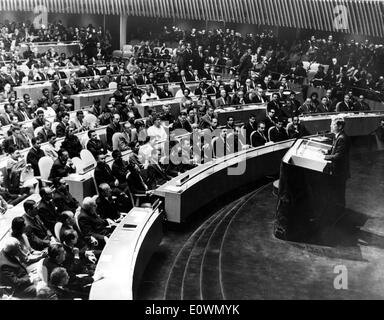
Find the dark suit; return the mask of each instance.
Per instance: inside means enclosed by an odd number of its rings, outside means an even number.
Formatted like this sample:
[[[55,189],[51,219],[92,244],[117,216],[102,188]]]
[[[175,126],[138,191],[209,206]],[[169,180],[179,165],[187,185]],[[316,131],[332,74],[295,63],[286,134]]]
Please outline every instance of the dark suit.
[[[336,106],[336,112],[351,111],[352,109],[352,105],[353,104],[349,103],[348,104],[343,101],[341,102],[339,102]]]
[[[32,147],[29,151],[27,155],[26,161],[31,164],[35,175],[38,176],[40,175],[40,171],[38,166],[38,162],[40,158],[44,157],[45,155],[44,151],[42,149],[36,150],[36,149]]]
[[[267,140],[266,136],[261,134],[257,131],[252,135],[251,139],[252,139],[251,144],[253,147],[264,146],[267,141]]]
[[[257,130],[257,126],[255,121],[254,125],[251,125],[249,121],[244,127],[246,134],[246,143],[249,144],[250,144],[250,137],[251,133]]]
[[[346,179],[350,178],[349,154],[350,146],[350,140],[343,130],[337,137],[334,141],[330,154],[325,156],[325,160],[332,160],[332,171],[333,175],[340,177],[342,179]]]
[[[65,165],[67,164],[62,163],[60,159],[59,158],[54,161],[54,162],[50,172],[49,179],[51,179],[59,177],[65,177],[69,175],[71,173],[75,173],[76,170],[72,167]]]
[[[20,135],[15,136],[15,140],[16,142],[17,148],[21,150],[27,148],[31,147],[31,145],[30,141],[27,137],[22,134],[18,134]]]
[[[42,129],[38,132],[37,137],[37,138],[41,140],[41,143],[47,142],[48,140],[48,138],[47,137],[49,133],[53,133],[54,132],[50,129],[48,130]]]
[[[205,129],[210,128],[212,119],[207,113],[206,115],[202,116],[200,120],[199,127],[199,129]]]
[[[56,135],[59,139],[59,137],[64,137],[66,132],[66,128],[70,125],[67,124],[66,126],[63,122],[61,122],[57,125],[56,130]]]
[[[20,297],[34,297],[36,293],[35,287],[31,284],[27,269],[19,260],[4,253],[4,251],[0,251],[0,285],[7,286],[11,286],[15,291],[13,296]]]
[[[96,182],[97,186],[98,186],[103,183],[105,183],[109,184],[111,188],[115,188],[115,185],[114,185],[116,178],[113,174],[111,169],[108,164],[100,163],[98,163],[94,171],[94,175]]]
[[[276,128],[278,127],[272,127],[269,132],[269,137],[270,141],[274,142],[278,142],[283,141],[288,139],[288,135],[285,129],[284,128],[278,129]]]
[[[116,126],[112,123],[108,125],[106,129],[106,135],[107,145],[108,149],[112,150],[112,139],[113,135],[117,132],[122,132],[122,126],[119,124]]]
[[[14,113],[18,118],[19,122],[23,122],[29,120],[31,120],[27,112],[25,111],[26,112],[22,112],[19,110],[15,110]]]
[[[189,132],[192,132],[192,128],[190,124],[187,120],[183,122],[181,122],[178,118],[173,124],[172,130],[181,129],[183,129]]]
[[[99,196],[96,201],[97,207],[97,212],[100,217],[104,219],[111,218],[109,219],[115,220],[119,218],[120,216],[117,205],[116,204],[112,199],[107,199],[103,196]]]
[[[80,157],[80,153],[83,148],[80,142],[78,137],[75,135],[71,136],[73,137],[66,137],[63,142],[61,146],[63,149],[67,150],[70,158],[76,157]]]
[[[53,233],[54,231],[54,227],[57,221],[58,221],[59,215],[57,211],[56,210],[53,200],[48,202],[41,200],[38,206],[38,215],[41,220],[46,227]]]
[[[87,144],[87,148],[92,154],[95,158],[96,159],[99,154],[105,154],[107,153],[107,149],[104,145],[100,140],[96,140],[96,141],[89,140]]]
[[[42,250],[50,245],[50,237],[48,234],[48,230],[47,228],[38,216],[32,217],[25,214],[23,215],[26,225],[25,232],[32,248],[36,250]]]
[[[16,138],[12,135],[8,137],[3,141],[3,148],[6,153],[9,153],[9,149],[12,148],[10,147],[18,149],[17,144]]]
[[[270,101],[267,105],[267,113],[272,109],[276,110],[275,111],[275,116],[278,117],[280,116],[281,110],[281,104],[278,102],[274,101]]]
[[[333,143],[330,153],[323,159],[332,161],[331,170],[332,175],[332,179],[330,182],[330,186],[335,204],[343,208],[345,207],[345,202],[346,181],[350,176],[350,165],[349,161],[350,141],[349,137],[345,133],[344,131],[341,131],[336,138]]]
[[[301,138],[301,137],[309,135],[309,133],[305,127],[305,126],[300,123],[299,123],[297,127],[297,128],[292,124],[288,126],[287,131],[289,140],[290,139],[294,139]]]
[[[53,196],[53,200],[59,212],[68,211],[75,213],[75,212],[79,205],[78,201],[71,195],[67,189],[60,188],[55,190]]]
[[[104,236],[110,236],[111,230],[107,228],[108,222],[100,217],[96,214],[90,214],[83,209],[81,209],[78,219],[79,226],[81,231],[84,235],[88,242],[91,236],[92,236],[102,243],[102,247],[104,243]]]

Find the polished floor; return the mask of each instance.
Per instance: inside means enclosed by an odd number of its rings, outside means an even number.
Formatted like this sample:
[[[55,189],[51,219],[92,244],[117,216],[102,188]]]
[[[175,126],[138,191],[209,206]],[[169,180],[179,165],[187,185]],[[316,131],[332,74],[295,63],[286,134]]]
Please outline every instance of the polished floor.
[[[153,257],[145,273],[137,298],[144,299],[384,299],[384,151],[351,155],[351,164],[352,178],[348,181],[347,198],[347,214],[333,227],[300,242],[289,242],[276,239],[272,233],[276,199],[272,192],[272,183],[265,180],[251,190],[242,191],[243,196],[234,196],[233,200],[218,202],[200,214],[196,220],[183,228],[166,228],[166,233],[157,253]],[[344,289],[336,289],[334,285],[335,279],[338,275],[337,268],[341,268],[345,271],[343,281]]]

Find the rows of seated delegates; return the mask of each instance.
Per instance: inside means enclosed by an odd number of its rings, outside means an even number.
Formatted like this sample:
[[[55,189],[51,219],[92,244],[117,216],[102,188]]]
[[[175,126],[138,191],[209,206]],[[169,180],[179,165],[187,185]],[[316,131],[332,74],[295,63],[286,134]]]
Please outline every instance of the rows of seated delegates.
[[[11,234],[5,241],[0,253],[0,285],[5,294],[18,298],[64,299],[82,298],[87,299],[92,282],[100,279],[93,274],[98,257],[115,226],[134,204],[132,194],[141,199],[141,203],[152,203],[152,190],[174,177],[210,159],[226,154],[204,139],[206,133],[221,131],[217,139],[225,139],[232,132],[239,135],[241,127],[246,136],[246,143],[235,148],[263,145],[306,135],[307,131],[298,118],[300,114],[334,111],[365,110],[369,108],[361,94],[365,88],[381,92],[384,81],[380,75],[382,47],[363,44],[336,42],[331,37],[324,41],[313,38],[288,46],[287,42],[281,42],[269,32],[243,36],[233,30],[181,30],[177,28],[165,28],[135,47],[132,58],[124,59],[84,50],[72,57],[57,55],[52,49],[38,56],[32,50],[28,57],[16,57],[17,49],[4,40],[22,32],[42,36],[61,30],[73,36],[72,31],[59,23],[42,30],[16,28],[15,24],[2,29],[2,48],[12,56],[2,74],[2,98],[5,102],[1,122],[6,130],[2,145],[6,167],[0,174],[1,213],[5,213],[13,205],[23,206],[24,215],[13,219]],[[83,149],[87,149],[96,161],[94,176],[99,195],[84,198],[80,203],[70,194],[64,178],[76,170],[75,160]],[[235,105],[239,106],[252,103],[266,103],[266,120],[256,123],[256,115],[251,115],[246,123],[239,123],[235,116],[229,116],[224,123],[219,123],[217,113],[220,109]],[[87,90],[98,90],[102,87],[107,87],[110,82],[117,82],[117,87],[104,106],[97,97],[87,109],[73,111],[71,95]],[[22,82],[19,68],[24,62],[30,69],[28,83],[51,79],[51,90],[45,89],[37,100],[33,101],[28,94],[18,98],[13,88]],[[141,118],[136,106],[149,100],[166,99],[160,113],[149,108],[147,117]],[[309,83],[302,61],[310,60],[330,65],[326,74],[321,67]],[[40,178],[39,161],[45,157],[51,158],[53,163],[47,182]],[[326,93],[323,98],[312,94],[307,98],[305,94],[310,86],[324,87]],[[86,43],[92,28],[74,29],[77,39]],[[181,129],[193,138],[180,140],[180,145],[175,144],[177,129]],[[175,100],[180,104],[179,116],[174,117],[169,102]],[[167,50],[164,42],[174,39],[179,41],[174,50]],[[305,99],[299,102],[293,87],[299,85]],[[164,153],[164,146],[171,136],[173,141],[170,154]],[[173,95],[168,86],[176,81],[181,88]],[[178,164],[168,160],[175,154],[186,160]],[[41,199],[38,203],[26,197],[38,191]],[[99,127],[106,131],[105,142],[98,135]],[[77,69],[68,76],[62,72],[62,68]],[[198,87],[192,91],[189,87],[189,82],[198,82]],[[329,81],[329,72],[336,76],[336,82]],[[54,36],[43,41],[58,41]],[[128,159],[122,156],[128,151]],[[20,155],[27,150],[25,158]]]

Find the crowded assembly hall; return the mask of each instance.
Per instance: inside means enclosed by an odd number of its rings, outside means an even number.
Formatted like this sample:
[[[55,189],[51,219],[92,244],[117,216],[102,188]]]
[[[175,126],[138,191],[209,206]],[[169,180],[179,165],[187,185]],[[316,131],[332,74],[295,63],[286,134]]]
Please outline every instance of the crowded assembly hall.
[[[66,300],[112,300],[341,299],[384,299],[381,272],[384,259],[383,189],[384,167],[384,5],[378,1],[336,0],[271,1],[257,0],[228,1],[120,0],[74,1],[40,0],[0,1],[0,250],[0,295],[1,299]],[[348,272],[348,279],[335,283],[335,266],[343,266]]]

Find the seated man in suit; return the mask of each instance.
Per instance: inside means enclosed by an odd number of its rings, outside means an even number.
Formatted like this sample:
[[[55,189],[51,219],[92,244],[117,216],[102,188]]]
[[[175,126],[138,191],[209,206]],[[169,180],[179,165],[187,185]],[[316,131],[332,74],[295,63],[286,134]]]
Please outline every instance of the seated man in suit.
[[[89,130],[88,133],[89,140],[87,144],[87,149],[91,152],[95,159],[97,159],[97,156],[100,154],[107,154],[107,149],[104,145],[100,139],[98,139],[97,134],[95,130]]]
[[[279,95],[277,93],[273,93],[272,95],[272,99],[267,105],[267,112],[268,112],[272,109],[276,110],[275,111],[276,116],[279,117],[281,112],[280,110],[281,108],[281,104],[279,99]]]
[[[120,124],[120,115],[116,113],[116,114],[113,115],[112,122],[108,125],[106,129],[107,147],[110,150],[112,150],[112,138],[114,134],[118,132],[122,132],[122,127]]]
[[[255,131],[251,137],[251,145],[254,147],[262,146],[269,141],[265,135],[265,129],[266,127],[264,122],[259,122],[257,126],[257,130]]]
[[[117,203],[117,198],[112,196],[112,190],[110,186],[106,183],[101,183],[99,186],[100,193],[96,201],[97,208],[96,211],[99,216],[104,219],[110,219],[115,221],[120,219],[119,207]],[[128,212],[130,208],[126,208],[127,212]]]
[[[231,99],[230,97],[225,90],[226,89],[222,89],[221,91],[220,89],[220,96],[217,100],[216,98],[216,107],[219,108],[225,106],[227,106],[231,104]]]
[[[37,111],[36,112],[36,116],[32,123],[33,128],[34,130],[38,127],[43,127],[45,123],[46,120],[44,116],[44,112],[43,110],[39,110]]]
[[[121,184],[127,183],[129,187],[131,193],[136,194],[147,194],[148,188],[141,173],[141,163],[136,162],[136,159],[134,154],[130,156],[130,160],[129,162],[122,159],[121,151],[115,150],[112,154],[115,161],[112,166],[112,170],[114,174],[118,179]],[[136,143],[134,142],[130,144],[135,148]],[[147,170],[143,169],[145,172],[145,177]],[[126,177],[129,172],[129,178]]]
[[[206,114],[200,118],[199,129],[203,130],[204,129],[210,128],[212,123],[212,119],[216,117],[214,115],[214,111],[213,107],[209,107],[207,110]]]
[[[68,186],[66,182],[63,178],[55,178],[53,182],[55,183],[53,184],[55,188],[53,196],[53,200],[59,212],[70,211],[74,213],[79,206],[79,202],[71,195],[68,189]]]
[[[300,121],[298,116],[293,116],[292,119],[292,123],[288,125],[287,131],[289,140],[290,139],[295,139],[303,137],[309,135],[309,133],[305,127]]]
[[[19,150],[22,150],[31,147],[30,140],[29,142],[29,137],[24,134],[21,130],[21,127],[17,126],[16,126],[14,127],[13,128],[13,137],[14,135],[16,145]]]
[[[51,188],[49,187],[44,187],[40,189],[40,193],[41,200],[37,208],[38,212],[38,215],[40,219],[47,228],[49,230],[53,233],[56,222],[58,222],[59,214],[55,205],[53,201],[53,192]]]
[[[249,119],[248,123],[244,126],[246,137],[246,143],[249,144],[250,144],[250,137],[251,133],[257,130],[256,122],[256,118],[255,114],[251,114],[249,117]]]
[[[69,120],[70,116],[69,113],[62,113],[60,121],[56,128],[56,135],[58,138],[63,137],[65,136],[67,128],[69,127]]]
[[[278,142],[283,141],[288,139],[288,135],[285,128],[284,127],[284,123],[282,119],[280,118],[279,117],[275,126],[269,129],[268,136],[269,134],[269,140],[272,142]]]
[[[119,187],[119,181],[113,174],[111,169],[105,160],[106,160],[106,155],[102,154],[99,154],[96,159],[97,159],[97,164],[94,171],[94,175],[96,183],[98,186],[105,182],[113,188],[115,188]]]
[[[58,157],[53,164],[49,177],[49,180],[54,180],[52,179],[62,177],[66,177],[71,173],[75,173],[76,169],[72,161],[69,157],[68,151],[64,149],[60,149],[58,152]]]
[[[13,296],[20,298],[34,298],[36,295],[36,284],[42,279],[39,279],[38,275],[28,272],[26,266],[21,262],[22,256],[20,242],[16,238],[10,237],[5,239],[2,250],[0,252],[0,286],[10,286],[14,291]]]
[[[30,244],[33,249],[38,250],[42,250],[48,247],[50,243],[53,238],[51,231],[46,227],[40,218],[38,214],[38,207],[37,203],[33,200],[26,200],[23,204],[24,209],[25,213],[23,216],[26,225],[25,232],[28,238]]]
[[[351,98],[349,94],[345,94],[344,96],[344,100],[338,103],[337,103],[335,112],[339,112],[351,111],[353,110],[353,106],[351,100]]]
[[[272,110],[269,110],[266,118],[264,122],[265,122],[266,128],[265,128],[267,135],[270,128],[276,125],[277,119],[276,115],[275,114],[275,109],[270,109]]]
[[[34,175],[37,176],[41,175],[40,174],[40,170],[38,165],[39,159],[45,156],[44,152],[41,148],[41,140],[38,138],[32,138],[31,143],[32,141],[32,147],[29,151],[26,159],[27,163],[31,164],[32,167],[34,171]]]
[[[47,142],[48,140],[48,134],[53,133],[53,131],[51,129],[51,122],[49,120],[45,120],[44,122],[44,126],[42,128],[38,133],[37,136],[41,142],[42,143]]]
[[[80,213],[78,217],[78,223],[81,231],[84,235],[88,243],[91,237],[97,239],[98,243],[98,249],[102,249],[106,243],[107,237],[109,237],[113,230],[113,226],[107,220],[103,219],[97,214],[96,210],[97,206],[94,198],[87,197],[83,199],[82,207]]]
[[[7,138],[3,140],[2,147],[5,152],[9,154],[9,150],[12,148],[13,149],[19,149],[17,145],[17,140],[15,134],[14,134],[16,130],[20,131],[20,127],[13,127],[13,128],[8,130],[7,135],[8,133],[8,137]]]

